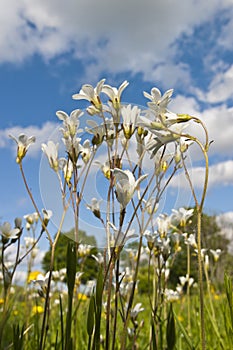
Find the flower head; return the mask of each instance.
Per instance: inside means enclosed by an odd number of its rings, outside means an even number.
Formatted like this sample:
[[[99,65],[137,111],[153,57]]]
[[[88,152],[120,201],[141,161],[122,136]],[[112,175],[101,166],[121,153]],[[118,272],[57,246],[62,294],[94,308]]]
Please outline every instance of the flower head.
[[[172,219],[182,227],[185,227],[187,223],[187,220],[193,215],[194,209],[190,209],[180,208],[178,210],[172,209],[173,214],[172,215]]]
[[[41,147],[42,151],[44,152],[47,157],[51,168],[56,172],[59,170],[58,152],[59,143],[56,144],[52,141],[48,141],[48,143],[47,145],[43,143]]]
[[[69,184],[73,174],[74,166],[73,168],[73,163],[70,159],[70,157],[68,160],[64,158],[60,158],[59,161],[59,169],[61,169],[63,171],[64,177],[67,183],[68,184]]]
[[[8,136],[13,139],[17,144],[18,145],[16,162],[19,163],[21,163],[22,160],[26,154],[29,147],[32,143],[35,143],[35,139],[36,140],[34,136],[28,137],[24,134],[20,134],[17,140],[17,138],[15,136],[11,135]]]
[[[51,210],[42,209],[43,217],[43,224],[46,228],[48,224],[48,223],[51,218],[53,214]]]
[[[91,156],[91,148],[90,141],[88,139],[83,142],[83,145],[80,145],[80,150],[82,158],[82,160],[85,162],[83,163],[88,163],[89,160]]]
[[[109,221],[109,225],[113,230],[113,234],[110,244],[111,242],[111,246],[114,247],[118,246],[119,247],[123,247],[126,242],[127,241],[132,238],[134,238],[138,237],[138,235],[134,233],[134,229],[128,231],[127,233],[121,232],[117,229],[115,225],[110,222]]]
[[[98,165],[98,166],[101,170],[105,177],[109,180],[111,176],[111,171],[110,162],[108,161],[104,163],[103,163],[99,161],[95,161],[94,164]]]
[[[102,92],[106,94],[109,98],[112,105],[116,110],[119,110],[120,108],[121,95],[123,91],[129,84],[127,81],[124,81],[120,86],[118,89],[109,85],[103,85],[102,90]]]
[[[73,164],[76,164],[80,153],[81,153],[81,146],[80,144],[81,138],[74,138],[69,137],[65,138],[62,138],[62,140],[66,148],[67,153],[68,153],[71,160],[72,160]]]
[[[135,320],[140,312],[144,311],[144,308],[140,307],[142,306],[142,303],[138,303],[134,306],[135,307],[131,309],[130,314],[131,318],[134,320]]]
[[[4,222],[4,224],[0,226],[0,233],[3,237],[4,238],[8,240],[9,239],[17,239],[20,232],[20,229],[18,228],[11,228],[11,226],[9,222]]]
[[[93,212],[93,213],[96,217],[100,219],[101,217],[100,208],[100,204],[102,200],[99,200],[99,202],[96,198],[92,198],[91,203],[89,206],[87,203],[86,207]]]
[[[164,214],[160,214],[158,218],[156,220],[158,228],[158,232],[160,236],[160,238],[164,238],[166,237],[171,224],[171,220],[170,217]]]
[[[151,94],[150,94],[146,92],[143,93],[145,97],[149,99],[152,102],[148,102],[148,106],[154,110],[155,110],[158,115],[163,115],[167,110],[167,106],[171,99],[171,97],[173,93],[173,89],[170,89],[168,90],[162,95],[159,89],[155,87],[151,89]]]
[[[141,181],[142,181],[149,175],[143,175],[137,180],[135,180],[135,178],[132,172],[128,170],[122,170],[118,168],[113,169],[113,174],[115,178],[116,184],[115,184],[117,200],[121,204],[123,208],[125,208],[134,195],[134,193]]]
[[[105,79],[102,79],[97,85],[95,88],[92,85],[88,84],[83,85],[81,89],[78,94],[74,94],[72,97],[77,100],[81,100],[83,99],[89,101],[92,105],[88,110],[92,116],[93,113],[93,115],[101,111],[102,109],[102,105],[99,95],[100,97],[100,92],[102,91],[103,85],[105,81]]]
[[[131,107],[130,103],[129,105],[125,106],[123,106],[121,111],[123,120],[123,131],[126,139],[128,139],[133,135],[136,125],[137,119],[140,114],[141,110],[136,106]]]
[[[63,121],[63,124],[64,128],[59,129],[62,131],[63,135],[64,138],[71,137],[73,138],[77,133],[82,131],[82,129],[78,129],[80,123],[79,121],[79,117],[83,115],[83,112],[79,109],[75,109],[77,110],[72,111],[69,117],[68,114],[62,111],[57,111],[56,114],[59,119]]]
[[[184,243],[187,245],[189,245],[196,249],[197,249],[197,244],[196,239],[194,234],[190,234],[189,237],[187,233],[185,233],[183,234],[184,238]]]
[[[223,250],[219,249],[214,250],[210,249],[211,254],[213,255],[214,261],[215,262],[217,262],[218,261],[220,256],[222,252],[222,251]]]

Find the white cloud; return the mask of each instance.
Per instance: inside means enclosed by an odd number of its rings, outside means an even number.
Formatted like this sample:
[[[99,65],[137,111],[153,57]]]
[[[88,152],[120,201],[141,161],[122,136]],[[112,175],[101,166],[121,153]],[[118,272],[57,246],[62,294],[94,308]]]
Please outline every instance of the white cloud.
[[[174,64],[173,59],[177,52],[177,48],[174,44],[184,33],[191,35],[196,27],[209,20],[223,9],[232,5],[232,2],[219,0],[203,1],[199,0],[195,1],[175,2],[171,0],[165,2],[161,0],[157,1],[152,0],[138,1],[132,0],[111,2],[111,7],[108,0],[83,0],[79,1],[47,0],[36,1],[26,0],[21,1],[13,0],[2,0],[1,4],[0,19],[1,23],[0,44],[0,62],[10,61],[19,62],[37,53],[48,59],[64,53],[72,53],[75,57],[84,60],[88,57],[87,76],[93,80],[104,71],[114,73],[125,71],[130,71],[134,73],[143,72],[145,78],[151,80],[161,78],[162,82],[175,84],[180,82],[187,87],[190,82],[189,72],[183,63]]]
[[[197,91],[197,95],[200,100],[211,103],[216,103],[223,102],[229,99],[233,99],[233,65],[232,65],[226,69],[226,67],[220,67],[220,72],[215,75],[209,86],[207,93],[204,93],[200,91]]]
[[[205,124],[207,128],[209,136],[209,140],[214,141],[211,145],[209,151],[209,156],[217,155],[225,157],[232,157],[233,141],[232,137],[233,133],[233,107],[229,107],[225,104],[207,108],[201,111],[198,102],[193,98],[188,98],[184,96],[179,95],[171,102],[171,108],[174,112],[179,113],[187,113],[187,114],[199,117]],[[194,123],[190,129],[190,133],[196,136],[200,139],[203,139],[203,132],[200,126]],[[194,160],[199,159],[202,157],[201,153],[199,149],[195,148],[195,151],[191,151],[193,146],[190,148],[191,154],[191,158]]]
[[[220,162],[209,167],[209,175],[208,188],[219,186],[233,186],[233,176],[232,178],[233,170],[233,159],[228,161]],[[205,167],[192,167],[194,168],[188,169],[194,188],[198,189],[202,189],[203,187],[205,176]],[[185,188],[188,189],[189,185],[184,172],[182,172],[174,176],[170,184],[173,187]]]
[[[16,154],[17,145],[16,144],[13,140],[9,138],[10,134],[16,136],[14,137],[18,137],[22,132],[28,136],[36,136],[36,143],[31,145],[28,151],[28,156],[32,156],[33,157],[37,156],[39,152],[41,149],[41,143],[46,142],[52,138],[54,139],[53,135],[58,133],[57,132],[58,125],[57,123],[49,122],[45,122],[41,127],[37,126],[30,126],[26,127],[16,126],[9,128],[1,130],[0,131],[0,148],[5,148],[10,147],[14,152]]]

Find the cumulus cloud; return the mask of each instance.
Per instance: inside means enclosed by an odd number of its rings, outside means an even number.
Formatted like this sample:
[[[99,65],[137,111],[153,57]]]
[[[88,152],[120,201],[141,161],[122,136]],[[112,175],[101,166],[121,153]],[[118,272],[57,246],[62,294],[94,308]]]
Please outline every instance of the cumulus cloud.
[[[209,167],[209,175],[208,188],[216,186],[233,186],[233,160],[228,161],[220,162]],[[197,189],[203,188],[204,181],[205,177],[205,167],[194,167],[189,169],[188,169],[192,182],[193,186]],[[173,177],[170,184],[172,187],[189,188],[189,184],[183,171]]]
[[[28,151],[28,156],[36,157],[41,149],[41,143],[46,142],[52,138],[54,141],[54,137],[58,134],[58,124],[51,122],[45,122],[41,127],[37,126],[30,126],[26,127],[16,126],[6,129],[0,130],[0,148],[6,148],[10,147],[16,154],[16,145],[14,141],[9,138],[9,135],[13,135],[17,137],[22,133],[28,136],[35,136],[36,140],[35,144],[32,144]]]
[[[208,88],[208,91],[205,93],[199,90],[195,91],[197,92],[197,97],[202,101],[208,102],[211,103],[221,103],[229,99],[233,99],[233,65],[228,66],[230,67],[220,67],[218,68],[219,72],[215,74]]]
[[[109,1],[105,0],[96,1],[92,0],[87,1],[82,0],[78,2],[74,0],[66,2],[59,0],[33,2],[29,0],[18,1],[14,0],[2,0],[1,5],[0,18],[1,22],[0,45],[0,62],[20,62],[35,54],[39,54],[47,60],[68,52],[75,57],[86,62],[87,76],[93,79],[105,72],[116,73],[128,70],[134,74],[140,72],[144,74],[144,78],[149,80],[161,78],[161,82],[178,84],[182,79],[182,84],[188,86],[190,82],[190,75],[186,65],[174,61],[178,48],[175,44],[183,34],[192,35],[195,28],[206,22],[221,11],[228,9],[233,4],[228,0],[194,1],[176,2],[169,0],[165,2],[161,0],[157,1],[152,0],[138,1],[132,0],[112,2],[110,8]],[[226,25],[229,27],[233,21],[229,19]],[[222,31],[223,38],[225,31],[224,25]]]
[[[216,156],[216,155],[225,157],[232,158],[233,141],[232,137],[233,133],[233,107],[228,107],[225,103],[215,106],[208,107],[202,111],[198,102],[198,101],[193,98],[189,98],[184,96],[179,95],[172,101],[171,106],[172,110],[177,113],[187,113],[191,115],[199,117],[205,124],[207,128],[209,136],[210,141],[214,141],[211,145],[209,151],[209,156]],[[190,133],[203,140],[203,132],[199,125],[194,123],[191,128],[189,128]],[[200,159],[202,156],[200,150],[195,147],[193,152],[191,149],[191,158],[194,160]]]

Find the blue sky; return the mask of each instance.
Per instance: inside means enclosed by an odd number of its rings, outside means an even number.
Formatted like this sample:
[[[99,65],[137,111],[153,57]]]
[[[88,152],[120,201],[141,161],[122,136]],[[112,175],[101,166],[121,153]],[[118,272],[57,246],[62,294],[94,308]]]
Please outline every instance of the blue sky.
[[[10,133],[17,135],[22,132],[36,136],[38,142],[29,151],[24,164],[29,183],[39,207],[43,207],[39,182],[40,146],[42,142],[47,142],[51,134],[57,126],[56,110],[63,110],[69,113],[76,108],[81,108],[85,105],[72,100],[71,96],[78,91],[83,83],[90,83],[94,85],[102,78],[106,78],[108,83],[117,86],[125,79],[131,83],[122,96],[124,101],[141,105],[146,105],[141,91],[149,91],[155,85],[162,91],[173,88],[175,93],[170,107],[174,112],[187,113],[200,117],[207,125],[213,143],[210,150],[210,184],[205,207],[206,211],[216,214],[228,213],[228,218],[233,218],[233,21],[233,0],[216,0],[175,2],[171,0],[148,0],[142,1],[130,0],[111,2],[104,0],[68,0],[32,1],[2,0],[0,6],[1,31],[0,36],[0,94],[1,98],[0,121],[0,154],[1,160],[0,183],[0,216],[2,221],[13,221],[14,217],[23,215],[34,211],[25,191],[15,159],[15,144],[7,137]],[[197,187],[201,186],[202,167],[197,154],[193,151],[192,158],[194,182]],[[185,185],[179,184],[182,195],[178,203],[184,206],[187,197]]]

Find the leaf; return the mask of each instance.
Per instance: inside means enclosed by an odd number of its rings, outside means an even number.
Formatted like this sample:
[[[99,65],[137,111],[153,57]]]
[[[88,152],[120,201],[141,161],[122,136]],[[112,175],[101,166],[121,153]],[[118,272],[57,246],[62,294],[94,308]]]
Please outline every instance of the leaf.
[[[195,350],[195,346],[194,348],[192,341],[182,324],[179,320],[176,314],[173,312],[174,315],[177,323],[180,329],[181,333],[182,333],[187,344],[191,350]]]
[[[168,316],[166,332],[167,346],[169,350],[173,350],[175,346],[176,342],[176,337],[175,322],[173,310],[172,305],[172,303],[171,302]]]
[[[76,244],[72,242],[68,242],[70,243],[67,246],[67,280],[68,292],[69,294],[73,294],[74,284],[75,284],[76,268],[77,263],[76,252]]]
[[[97,279],[96,290],[96,302],[97,308],[101,308],[102,306],[102,302],[103,286],[103,273],[102,268],[100,268]]]
[[[87,320],[87,332],[90,338],[92,336],[94,327],[94,323],[95,309],[95,304],[94,295],[92,295],[90,299],[88,311]]]
[[[225,273],[224,278],[225,289],[228,303],[229,310],[231,319],[231,324],[233,329],[233,297],[232,282],[230,277]]]

